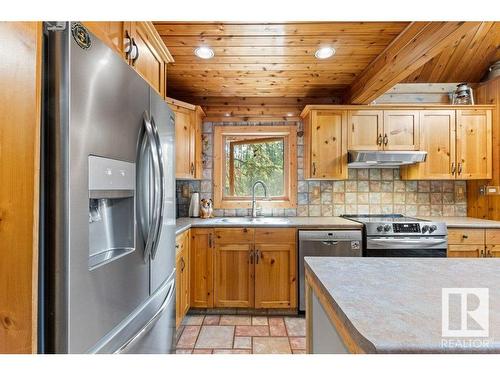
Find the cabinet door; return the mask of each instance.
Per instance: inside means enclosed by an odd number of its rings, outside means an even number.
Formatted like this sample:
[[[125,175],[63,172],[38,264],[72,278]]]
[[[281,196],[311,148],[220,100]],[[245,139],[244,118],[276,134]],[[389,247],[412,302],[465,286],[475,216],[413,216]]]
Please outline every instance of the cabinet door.
[[[295,229],[256,229],[255,260],[255,308],[295,308],[297,305],[297,282]]]
[[[348,150],[378,150],[382,148],[383,134],[382,136],[383,127],[382,123],[383,119],[383,111],[361,110],[357,111],[349,111],[348,130]]]
[[[213,291],[213,264],[214,258],[213,241],[214,237],[212,229],[195,228],[191,229],[190,256],[190,293],[191,307],[204,308],[211,308],[214,306]]]
[[[485,252],[485,256],[488,257],[492,257],[496,258],[499,257],[500,259],[500,245],[486,245]]]
[[[456,142],[455,119],[455,110],[425,110],[420,112],[420,151],[427,151],[426,161],[402,168],[402,179],[421,179],[430,180],[434,179],[438,180],[451,179],[455,179],[456,167],[456,159],[455,146]]]
[[[202,141],[203,123],[204,113],[201,107],[197,106],[194,115],[193,128],[194,136],[194,142],[192,143],[194,146],[194,178],[198,179],[202,179],[203,161],[203,146]]]
[[[165,93],[165,68],[164,66],[166,63],[159,53],[153,36],[152,35],[152,31],[147,22],[131,22],[130,24],[129,33],[137,46],[138,50],[138,56],[129,62],[141,76],[164,98]]]
[[[485,253],[485,249],[484,245],[449,245],[447,255],[448,257],[459,258],[476,258],[483,257]]]
[[[215,250],[215,299],[214,303],[215,307],[254,307],[254,280],[253,245],[248,243],[240,244],[217,244]]]
[[[492,175],[492,133],[491,110],[471,109],[473,110],[457,110],[457,179],[490,179]]]
[[[330,110],[326,111],[312,111],[310,135],[311,149],[311,163],[310,168],[311,174],[310,178],[315,179],[347,179],[347,173],[347,112],[339,110]]]
[[[215,235],[215,298],[214,305],[217,307],[254,307],[254,272],[253,255],[254,229],[242,228],[215,228]]]
[[[180,108],[174,111],[175,115],[176,141],[176,178],[185,179],[190,179],[194,177],[194,139],[192,120],[192,112],[186,109]]]
[[[190,283],[189,276],[189,248],[190,240],[189,231],[188,231],[181,234],[176,237],[176,327],[180,325],[190,306],[189,298],[190,294],[189,287]]]
[[[384,110],[384,130],[383,138],[384,150],[419,150],[419,111],[403,110]]]
[[[85,27],[97,37],[115,51],[121,56],[125,58],[124,53],[124,47],[123,43],[124,37],[124,22],[120,21],[99,21],[97,22],[82,22]]]

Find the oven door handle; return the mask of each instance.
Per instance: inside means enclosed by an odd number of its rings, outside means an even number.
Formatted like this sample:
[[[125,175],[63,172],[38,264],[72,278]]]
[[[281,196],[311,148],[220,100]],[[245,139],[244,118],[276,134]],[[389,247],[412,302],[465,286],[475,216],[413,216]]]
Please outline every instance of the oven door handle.
[[[367,248],[385,248],[389,249],[404,248],[404,247],[414,249],[420,248],[424,249],[429,248],[436,248],[447,247],[447,238],[441,238],[438,239],[428,238],[402,239],[388,238],[368,238],[367,241]]]

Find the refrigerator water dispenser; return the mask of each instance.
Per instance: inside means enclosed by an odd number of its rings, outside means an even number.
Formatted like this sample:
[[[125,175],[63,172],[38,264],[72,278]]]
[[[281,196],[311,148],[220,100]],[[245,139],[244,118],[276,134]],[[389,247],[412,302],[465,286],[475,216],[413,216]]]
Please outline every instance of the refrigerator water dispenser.
[[[135,251],[135,163],[126,162],[92,155],[88,157],[89,173],[89,255],[89,270],[92,270]]]

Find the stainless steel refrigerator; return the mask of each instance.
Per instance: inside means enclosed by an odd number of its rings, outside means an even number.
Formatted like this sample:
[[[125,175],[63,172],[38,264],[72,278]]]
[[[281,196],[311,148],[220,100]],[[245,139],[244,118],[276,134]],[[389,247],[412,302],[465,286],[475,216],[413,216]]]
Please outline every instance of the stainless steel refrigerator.
[[[49,353],[168,353],[172,351],[175,332],[175,145],[174,115],[165,102],[121,57],[85,29],[80,23],[46,23],[44,37],[44,109],[42,151],[42,184],[40,275],[40,307],[39,318],[41,351]]]

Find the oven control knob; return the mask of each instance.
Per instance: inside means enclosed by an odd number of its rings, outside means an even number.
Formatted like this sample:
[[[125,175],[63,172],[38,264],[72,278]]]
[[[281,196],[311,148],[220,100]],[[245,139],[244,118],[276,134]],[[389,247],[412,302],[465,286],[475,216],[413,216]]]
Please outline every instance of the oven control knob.
[[[378,227],[376,228],[378,232],[382,232],[384,228],[383,227],[382,225],[378,225],[380,226],[376,226]]]
[[[422,228],[422,233],[427,233],[425,232],[429,231],[429,227],[428,225],[424,225]]]
[[[385,229],[383,230],[387,232],[391,229],[391,225],[387,224],[386,224],[383,229]]]
[[[429,229],[429,232],[432,233],[437,230],[437,226],[435,225],[431,225]]]

